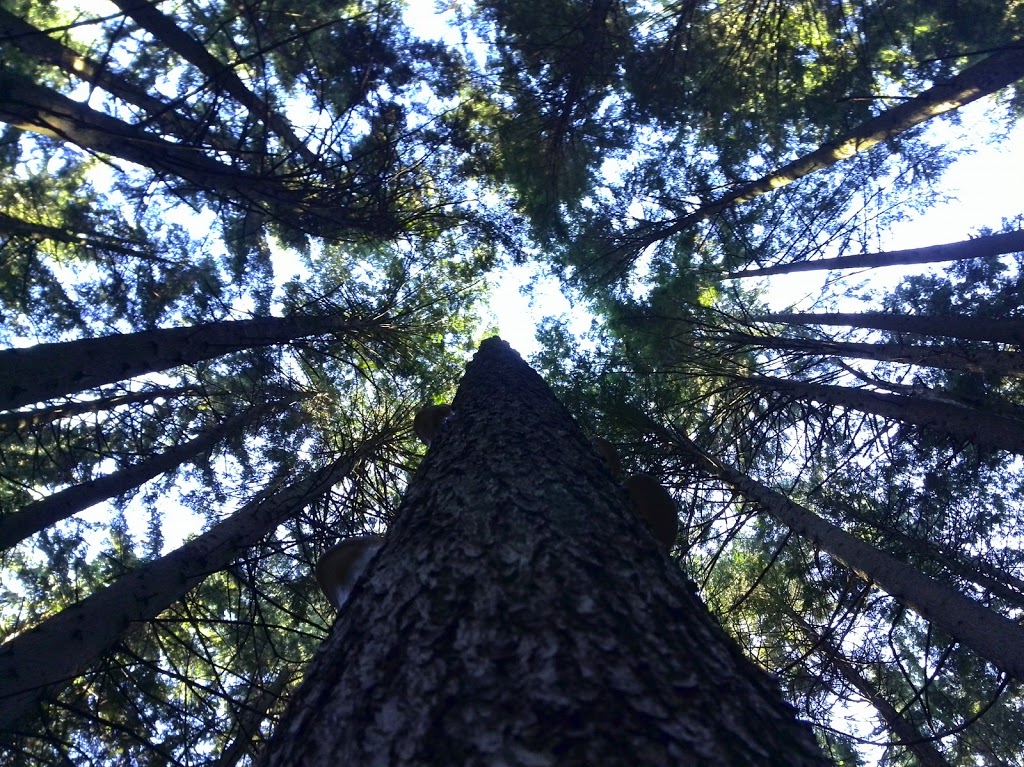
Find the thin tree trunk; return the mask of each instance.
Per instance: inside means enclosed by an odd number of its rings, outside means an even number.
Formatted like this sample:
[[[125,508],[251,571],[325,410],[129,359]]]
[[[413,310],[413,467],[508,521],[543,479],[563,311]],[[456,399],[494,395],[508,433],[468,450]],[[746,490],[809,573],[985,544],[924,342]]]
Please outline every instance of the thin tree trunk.
[[[126,240],[104,236],[93,232],[73,232],[57,227],[22,220],[0,212],[0,232],[22,237],[35,241],[49,240],[73,245],[79,247],[89,247],[99,250],[136,257],[140,256],[139,249]]]
[[[788,498],[713,458],[676,430],[669,432],[645,418],[646,425],[654,429],[667,442],[681,450],[702,471],[721,480],[758,505],[767,513],[829,554],[851,570],[877,585],[891,596],[948,633],[954,640],[972,649],[980,656],[1019,681],[1024,681],[1024,628],[914,568],[858,539]]]
[[[1024,230],[1002,233],[950,243],[917,248],[794,262],[733,272],[726,275],[722,279],[737,279],[820,270],[832,270],[856,268],[874,268],[896,265],[907,265],[964,260],[1024,251]]]
[[[983,567],[980,562],[965,561],[960,553],[930,541],[923,541],[876,520],[844,508],[844,515],[849,515],[863,523],[871,526],[919,557],[930,560],[940,565],[951,573],[989,592],[1019,610],[1024,610],[1024,583],[1010,574],[995,571],[990,567]]]
[[[206,126],[183,115],[181,102],[169,103],[150,95],[145,88],[123,74],[115,74],[107,64],[99,63],[65,45],[23,19],[0,7],[0,37],[26,53],[57,67],[69,75],[99,87],[119,99],[142,109],[161,129],[190,143],[199,140],[222,151],[229,152],[237,148],[210,139]]]
[[[413,480],[381,548],[346,603],[329,639],[315,658],[267,750],[265,765],[568,765],[824,765],[807,725],[798,722],[769,677],[749,663],[691,592],[687,580],[631,510],[603,462],[541,379],[499,338],[485,340],[468,369],[447,420]]]
[[[294,176],[251,173],[207,156],[202,149],[169,141],[136,126],[92,109],[9,69],[0,72],[0,91],[6,95],[0,101],[0,120],[18,128],[72,143],[84,149],[124,159],[160,173],[171,174],[210,194],[218,194],[232,202],[244,201],[267,214],[292,221],[297,217],[308,217],[327,233],[351,229],[386,235],[393,233],[395,223],[392,211],[374,205],[352,208],[345,203],[353,196],[339,185],[313,188],[299,184]]]
[[[217,322],[185,327],[161,329],[66,342],[41,344],[31,347],[0,350],[0,410],[6,410],[150,373],[218,357],[232,352],[293,341],[301,338],[331,333],[356,334],[383,323],[383,317],[368,321],[354,320],[341,316],[291,316]]]
[[[896,333],[908,333],[930,336],[943,336],[982,341],[1020,345],[1024,345],[1024,318],[981,318],[964,315],[917,315],[870,313],[779,313],[763,315],[750,318],[757,321],[797,325],[835,325],[884,330]]]
[[[244,706],[236,717],[237,725],[237,735],[221,753],[217,759],[214,767],[234,767],[243,756],[249,756],[251,760],[256,756],[253,740],[260,730],[261,725],[273,705],[278,701],[288,684],[296,674],[292,668],[286,667],[280,672],[271,685],[260,692],[253,703],[238,704]]]
[[[990,413],[974,408],[919,396],[898,395],[868,390],[770,377],[753,376],[740,379],[764,389],[793,394],[800,398],[860,411],[938,431],[976,445],[1024,454],[1024,422],[1010,417]]]
[[[347,455],[287,487],[264,492],[222,522],[167,555],[143,565],[104,588],[0,645],[0,730],[11,730],[22,720],[37,713],[40,702],[98,662],[134,624],[153,619],[211,574],[226,568],[273,529],[322,496],[347,475],[357,458]]]
[[[869,702],[889,730],[916,759],[921,767],[952,767],[938,749],[933,739],[924,735],[883,696],[877,687],[859,672],[832,643],[829,638],[819,635],[815,629],[797,613],[790,611],[789,615],[808,636],[816,652],[820,653],[843,679]]]
[[[861,124],[843,136],[759,179],[741,186],[723,197],[671,222],[655,224],[626,235],[629,249],[635,253],[654,243],[681,232],[730,208],[771,192],[809,174],[860,154],[882,142],[932,118],[951,111],[1004,88],[1024,76],[1024,41],[1013,41],[999,51],[962,71],[946,82],[941,83]]]
[[[789,338],[732,332],[710,337],[716,342],[733,343],[769,349],[796,351],[825,356],[866,359],[981,374],[999,375],[1018,378],[1024,377],[1024,354],[987,348],[963,347],[955,345],[931,346],[902,343],[860,343],[803,338]]]
[[[152,388],[141,391],[119,394],[87,400],[67,402],[30,410],[23,410],[0,413],[0,437],[6,432],[22,431],[78,415],[108,411],[127,404],[153,401],[157,399],[170,399],[189,394],[198,394],[204,390],[198,386],[184,386],[180,387]]]
[[[98,478],[66,488],[46,497],[28,504],[20,510],[0,516],[0,551],[13,546],[56,523],[103,501],[128,493],[154,477],[173,470],[207,452],[217,444],[243,432],[247,427],[266,414],[279,409],[299,399],[299,394],[289,398],[252,407],[244,412],[227,419],[222,423],[189,441],[171,448],[135,464]]]
[[[296,135],[287,121],[273,110],[268,103],[248,89],[232,68],[216,59],[205,46],[178,27],[174,20],[160,12],[150,0],[111,0],[115,5],[134,20],[161,43],[195,66],[200,72],[208,78],[214,90],[226,92],[280,138],[285,146],[313,168],[324,171],[320,158]]]

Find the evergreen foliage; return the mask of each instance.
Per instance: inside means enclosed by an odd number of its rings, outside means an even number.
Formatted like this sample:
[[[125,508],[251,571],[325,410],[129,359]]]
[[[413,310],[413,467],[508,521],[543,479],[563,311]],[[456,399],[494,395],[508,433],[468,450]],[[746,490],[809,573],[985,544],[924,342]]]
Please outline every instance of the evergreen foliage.
[[[419,39],[398,0],[113,1],[106,12],[60,0],[0,0],[0,440],[0,760],[18,764],[249,764],[258,756],[334,618],[310,574],[318,556],[342,537],[386,532],[424,453],[410,427],[422,404],[449,401],[485,328],[488,277],[526,260],[557,276],[593,328],[579,337],[554,318],[541,327],[534,365],[583,427],[617,445],[626,471],[654,474],[680,505],[680,535],[671,557],[749,658],[776,676],[833,761],[846,765],[1023,764],[1024,527],[1024,324],[1022,221],[981,221],[952,244],[889,253],[881,232],[942,198],[941,175],[965,147],[935,142],[930,127],[957,124],[960,105],[981,104],[995,133],[1015,127],[1024,108],[1024,4],[1016,0],[878,3],[475,0],[450,6],[443,39]],[[796,272],[887,265],[929,264],[854,301],[834,273],[810,302],[786,307],[768,299]],[[88,643],[68,643],[74,625],[100,626]]]

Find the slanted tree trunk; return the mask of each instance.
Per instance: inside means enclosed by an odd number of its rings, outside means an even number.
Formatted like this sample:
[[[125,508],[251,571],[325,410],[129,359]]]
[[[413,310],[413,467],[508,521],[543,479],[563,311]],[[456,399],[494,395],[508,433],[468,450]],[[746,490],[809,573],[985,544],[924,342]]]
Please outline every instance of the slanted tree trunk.
[[[882,142],[928,120],[998,91],[1024,76],[1024,41],[1018,40],[965,69],[947,81],[942,82],[862,123],[840,137],[754,181],[742,185],[717,200],[705,204],[688,214],[672,221],[650,225],[630,233],[625,237],[631,252],[638,254],[649,245],[683,231],[732,207],[757,198],[789,184],[809,174],[860,154]]]
[[[5,9],[0,8],[0,35],[5,42],[36,58],[58,67],[67,74],[99,87],[114,96],[145,111],[149,119],[159,125],[162,130],[191,144],[201,139],[203,143],[225,152],[238,151],[234,147],[209,135],[208,126],[184,114],[188,106],[179,101],[172,104],[150,95],[143,86],[122,73],[115,73],[108,62],[95,61],[65,45],[47,33]]]
[[[710,336],[716,342],[740,344],[745,346],[796,352],[825,356],[866,359],[981,374],[1003,375],[1019,378],[1024,377],[1024,354],[990,348],[954,345],[930,346],[906,343],[860,343],[807,338],[789,338],[732,332]]]
[[[891,703],[872,682],[868,679],[834,646],[830,637],[820,635],[799,613],[788,611],[790,617],[808,637],[813,651],[819,654],[835,672],[869,702],[889,730],[917,760],[920,767],[950,767],[950,764],[938,749],[933,739],[926,736]]]
[[[896,265],[907,265],[964,260],[1024,251],[1024,230],[1002,233],[938,245],[892,251],[860,254],[830,258],[800,261],[759,268],[746,269],[723,275],[725,279],[748,278],[820,270],[832,270],[858,268],[874,268]]]
[[[800,325],[835,325],[884,330],[895,333],[909,333],[930,336],[943,336],[973,340],[1011,344],[1024,345],[1024,318],[981,318],[964,315],[931,316],[876,313],[776,313],[750,318],[758,321]]]
[[[637,421],[656,433],[664,441],[680,450],[701,471],[724,482],[778,521],[809,540],[854,572],[873,582],[890,595],[1008,674],[1020,681],[1024,681],[1024,629],[1016,623],[848,533],[783,495],[710,456],[680,432],[666,429],[643,416],[638,416]]]
[[[0,410],[5,410],[166,369],[218,357],[236,351],[283,343],[306,337],[331,333],[354,334],[385,322],[381,317],[366,322],[342,316],[289,316],[208,323],[187,327],[160,329],[59,343],[45,343],[30,347],[0,350]]]
[[[89,413],[97,413],[113,409],[128,404],[143,402],[151,402],[158,399],[171,399],[188,394],[198,394],[203,391],[200,386],[184,386],[182,387],[157,387],[135,392],[129,392],[86,400],[70,401],[39,408],[0,413],[0,437],[6,432],[20,431],[30,429],[59,420]]]
[[[0,550],[12,547],[32,535],[95,504],[129,492],[158,475],[173,470],[207,452],[217,444],[243,432],[249,425],[268,413],[282,408],[298,399],[298,394],[289,398],[252,407],[207,430],[195,438],[112,473],[66,488],[46,497],[26,504],[21,510],[0,516]]]
[[[949,402],[913,395],[899,395],[840,386],[804,382],[772,377],[751,376],[742,379],[764,389],[793,394],[798,397],[868,413],[942,432],[976,445],[1024,454],[1024,421]]]
[[[225,569],[273,529],[327,492],[350,472],[358,456],[347,455],[281,490],[277,483],[223,521],[177,549],[130,572],[104,588],[0,645],[0,730],[10,730],[22,720],[38,714],[39,703],[94,665],[135,624],[153,619],[211,574]]]
[[[268,747],[265,765],[588,765],[825,765],[806,725],[799,723],[770,678],[747,660],[692,593],[688,581],[627,505],[625,497],[586,438],[540,378],[499,338],[483,342],[454,400],[454,415],[446,422],[411,484],[381,549],[357,585]]]
[[[270,105],[247,87],[232,68],[218,60],[204,45],[178,26],[173,19],[163,13],[149,0],[113,0],[114,4],[154,37],[159,42],[195,66],[208,78],[214,90],[227,93],[278,136],[285,146],[313,168],[323,170],[320,158],[295,134],[287,120],[272,109]]]

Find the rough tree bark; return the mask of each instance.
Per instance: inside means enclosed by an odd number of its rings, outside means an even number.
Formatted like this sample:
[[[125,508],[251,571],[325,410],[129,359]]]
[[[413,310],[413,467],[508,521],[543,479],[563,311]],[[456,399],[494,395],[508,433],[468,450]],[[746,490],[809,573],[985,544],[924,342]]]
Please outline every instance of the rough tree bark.
[[[53,343],[43,343],[31,347],[0,350],[0,410],[6,410],[177,366],[215,358],[231,352],[288,342],[306,337],[329,334],[356,334],[386,324],[384,315],[366,322],[342,316],[292,316],[288,317],[263,317],[246,320],[226,321]]]
[[[693,594],[685,577],[629,509],[624,495],[584,436],[541,379],[500,338],[487,339],[467,369],[450,417],[412,482],[381,549],[343,609],[333,631],[317,655],[265,755],[264,765],[618,765],[826,765],[806,725],[797,721],[770,678],[747,661]]]

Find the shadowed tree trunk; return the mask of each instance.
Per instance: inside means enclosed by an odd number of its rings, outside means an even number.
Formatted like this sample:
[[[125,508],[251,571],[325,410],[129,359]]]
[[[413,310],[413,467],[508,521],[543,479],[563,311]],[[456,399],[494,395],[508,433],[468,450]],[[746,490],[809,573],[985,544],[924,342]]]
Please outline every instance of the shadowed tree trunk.
[[[185,386],[181,387],[151,388],[136,392],[129,392],[91,399],[65,402],[45,407],[0,413],[0,433],[30,429],[59,420],[89,413],[97,413],[113,409],[128,404],[153,401],[159,399],[168,400],[188,394],[201,394],[204,390],[199,386]]]
[[[925,575],[918,570],[850,534],[801,505],[714,458],[678,431],[665,429],[645,416],[637,414],[636,421],[682,452],[701,471],[724,482],[778,521],[812,542],[854,572],[873,582],[890,595],[938,627],[1017,680],[1024,680],[1024,628],[995,611],[976,602],[947,585]]]
[[[756,277],[820,270],[860,268],[873,268],[896,265],[907,265],[962,260],[1024,251],[1024,230],[1002,233],[951,243],[893,251],[861,254],[788,263],[765,267],[748,269],[727,274],[724,278],[732,279]]]
[[[12,729],[21,721],[37,713],[40,702],[98,662],[133,625],[153,619],[211,574],[227,568],[264,536],[308,504],[325,495],[350,472],[357,456],[344,456],[284,489],[276,485],[201,535],[168,554],[122,576],[118,580],[0,645],[0,731]]]
[[[973,340],[1024,345],[1024,318],[981,318],[963,315],[931,316],[876,313],[775,313],[750,318],[758,321],[800,325],[835,325],[884,330],[895,333],[910,333],[929,336],[945,336]]]
[[[5,410],[166,369],[218,357],[236,351],[283,343],[306,337],[331,333],[357,333],[385,323],[383,315],[366,322],[342,316],[291,316],[217,322],[185,327],[161,329],[57,343],[45,343],[30,347],[0,350],[0,410]]]
[[[840,137],[754,181],[742,185],[717,200],[702,205],[692,212],[672,221],[647,225],[624,235],[624,244],[638,255],[646,247],[658,241],[679,233],[730,208],[771,192],[809,174],[860,154],[882,142],[928,120],[998,91],[1024,76],[1024,41],[1016,40],[944,82],[940,83],[862,123]]]
[[[265,765],[643,765],[826,765],[806,725],[797,721],[770,678],[746,659],[695,597],[686,578],[629,508],[625,496],[587,440],[541,379],[500,338],[487,339],[467,369],[453,411],[412,482],[381,549],[357,585],[268,748]]]
[[[290,398],[254,406],[243,412],[227,419],[219,425],[211,427],[195,438],[112,473],[61,490],[24,506],[21,510],[0,516],[0,550],[12,547],[32,535],[56,523],[107,499],[127,493],[160,474],[173,470],[207,452],[219,443],[243,432],[248,426],[267,413],[278,410],[299,399],[303,395],[294,394]]]
[[[899,395],[842,386],[812,383],[772,377],[752,376],[742,379],[764,389],[793,394],[800,398],[856,410],[923,427],[981,446],[1024,454],[1024,422],[1014,418],[991,413],[975,408],[931,398],[921,395]]]
[[[784,351],[794,351],[825,356],[866,359],[982,374],[1003,375],[1024,379],[1024,353],[957,345],[930,346],[906,343],[864,343],[805,338],[786,338],[729,332],[709,337],[717,342]]]

